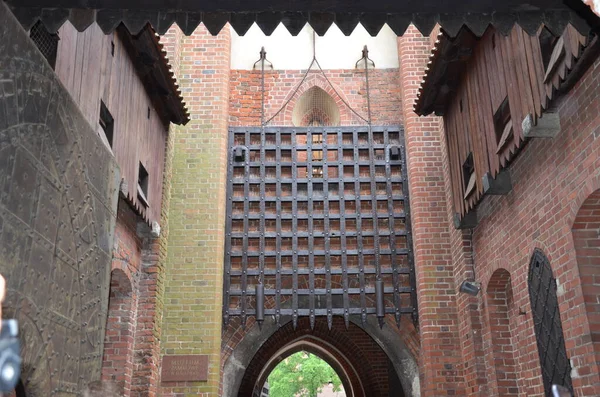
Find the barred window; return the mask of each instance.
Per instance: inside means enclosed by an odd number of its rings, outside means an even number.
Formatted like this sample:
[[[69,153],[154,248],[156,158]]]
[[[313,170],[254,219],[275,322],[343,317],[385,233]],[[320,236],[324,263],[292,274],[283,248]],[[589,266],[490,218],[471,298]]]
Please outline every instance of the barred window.
[[[48,31],[40,20],[30,29],[30,37],[35,44],[53,69],[55,68],[57,53],[58,44],[59,38],[58,34],[53,34]]]
[[[548,260],[542,251],[536,249],[530,263],[528,285],[537,343],[545,391],[545,395],[551,397],[552,393],[551,388],[554,383],[572,390],[572,383],[570,374],[571,368],[570,360],[567,356],[557,297],[557,284]]]

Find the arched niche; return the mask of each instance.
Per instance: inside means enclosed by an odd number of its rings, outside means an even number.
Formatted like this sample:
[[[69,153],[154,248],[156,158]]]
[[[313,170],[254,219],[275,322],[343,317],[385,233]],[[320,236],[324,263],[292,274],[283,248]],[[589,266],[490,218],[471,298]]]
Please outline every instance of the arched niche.
[[[292,113],[292,122],[294,126],[333,126],[340,125],[340,110],[335,100],[328,93],[318,86],[313,86],[302,94],[297,100]]]

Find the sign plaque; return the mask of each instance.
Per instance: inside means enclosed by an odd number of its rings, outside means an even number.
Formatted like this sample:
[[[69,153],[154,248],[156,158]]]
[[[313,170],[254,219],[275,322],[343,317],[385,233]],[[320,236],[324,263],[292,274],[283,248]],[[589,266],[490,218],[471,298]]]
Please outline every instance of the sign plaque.
[[[208,381],[208,355],[164,355],[162,361],[161,382],[198,381]]]

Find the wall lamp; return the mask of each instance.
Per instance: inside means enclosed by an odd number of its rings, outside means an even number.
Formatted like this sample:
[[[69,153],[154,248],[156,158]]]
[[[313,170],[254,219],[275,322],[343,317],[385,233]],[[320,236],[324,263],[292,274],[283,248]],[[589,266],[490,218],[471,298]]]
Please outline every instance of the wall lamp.
[[[472,281],[464,280],[466,281],[463,281],[460,287],[460,292],[468,294],[473,296],[477,296],[481,288],[481,284],[480,282]]]

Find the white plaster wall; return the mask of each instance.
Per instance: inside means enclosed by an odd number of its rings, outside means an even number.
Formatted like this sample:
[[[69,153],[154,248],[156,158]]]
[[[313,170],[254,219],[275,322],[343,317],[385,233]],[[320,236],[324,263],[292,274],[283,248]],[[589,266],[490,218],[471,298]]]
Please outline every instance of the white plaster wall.
[[[267,36],[254,24],[244,36],[239,36],[232,28],[231,63],[231,68],[235,70],[251,70],[254,64],[259,58],[260,49],[264,46],[267,53],[267,59],[272,62],[276,70],[293,70],[306,69],[310,65],[313,55],[313,30],[308,23],[296,37],[292,36],[282,24],[278,26],[271,36]],[[370,58],[375,62],[376,68],[399,68],[397,45],[397,37],[386,24],[376,37],[371,37],[360,23],[350,36],[345,36],[336,25],[332,25],[325,35],[321,37],[316,34],[316,53],[317,59],[323,69],[354,69],[357,60],[361,58],[364,45],[368,46]]]

